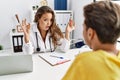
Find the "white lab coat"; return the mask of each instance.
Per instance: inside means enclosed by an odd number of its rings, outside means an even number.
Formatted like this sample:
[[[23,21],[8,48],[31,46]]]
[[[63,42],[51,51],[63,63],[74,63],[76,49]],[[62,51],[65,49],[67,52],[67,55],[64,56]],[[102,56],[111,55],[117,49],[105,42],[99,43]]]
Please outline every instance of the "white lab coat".
[[[37,45],[36,35],[35,32],[37,32],[38,43],[40,50],[40,52],[43,52],[50,51],[52,47],[52,51],[54,49],[53,42],[52,44],[52,39],[50,37],[50,33],[48,32],[46,37],[45,44],[44,41],[42,39],[41,35],[38,30],[37,27],[37,25],[36,24],[32,24],[30,32],[30,39],[29,43],[25,43],[25,41],[23,47],[23,52],[28,54],[32,54],[34,52],[38,52],[36,51]],[[57,45],[57,49],[58,49],[64,52],[68,51],[70,47],[70,40],[69,42],[66,38],[62,38],[64,39],[60,39],[58,42],[62,45],[58,46]]]

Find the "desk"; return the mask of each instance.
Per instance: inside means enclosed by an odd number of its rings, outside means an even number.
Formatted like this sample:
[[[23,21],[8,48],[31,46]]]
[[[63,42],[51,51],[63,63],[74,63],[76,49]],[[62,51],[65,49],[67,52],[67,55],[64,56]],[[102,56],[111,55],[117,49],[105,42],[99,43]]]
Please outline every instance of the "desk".
[[[47,63],[42,59],[37,55],[39,54],[35,54],[31,55],[33,56],[33,72],[25,73],[15,74],[0,76],[0,80],[61,80],[61,79],[64,75],[73,61],[74,60],[74,56],[75,54],[73,53],[78,53],[80,49],[74,49],[70,50],[66,53],[61,53],[63,54],[70,57],[71,59],[71,61],[67,62],[66,63],[55,66],[52,66]],[[4,53],[6,52],[1,52]]]

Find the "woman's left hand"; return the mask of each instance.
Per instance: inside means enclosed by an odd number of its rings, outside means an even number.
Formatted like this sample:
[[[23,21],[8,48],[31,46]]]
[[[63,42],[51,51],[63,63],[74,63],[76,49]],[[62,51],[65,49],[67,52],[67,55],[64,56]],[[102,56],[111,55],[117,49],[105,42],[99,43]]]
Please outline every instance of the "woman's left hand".
[[[65,37],[68,41],[70,38],[69,39],[70,36],[70,32],[74,30],[75,28],[75,24],[72,19],[70,19],[66,28],[65,35]]]
[[[71,19],[70,19],[66,28],[66,32],[70,32],[69,33],[73,30],[75,29],[75,24],[73,20]]]

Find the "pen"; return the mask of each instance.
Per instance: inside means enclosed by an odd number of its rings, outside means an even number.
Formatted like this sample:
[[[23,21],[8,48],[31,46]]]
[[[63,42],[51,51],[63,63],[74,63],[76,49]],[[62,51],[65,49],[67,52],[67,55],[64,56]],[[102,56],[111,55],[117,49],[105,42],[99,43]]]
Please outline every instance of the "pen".
[[[55,57],[56,58],[63,59],[63,57],[56,56],[52,55],[49,56],[51,57]]]
[[[58,62],[56,65],[62,64],[71,60],[64,60],[66,61]]]

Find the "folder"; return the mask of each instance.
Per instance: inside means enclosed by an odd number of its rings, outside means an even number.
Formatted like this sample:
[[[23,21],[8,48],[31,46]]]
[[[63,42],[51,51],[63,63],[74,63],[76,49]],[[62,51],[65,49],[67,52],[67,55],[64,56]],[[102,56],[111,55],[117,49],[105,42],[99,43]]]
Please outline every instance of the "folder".
[[[48,53],[42,53],[44,54],[39,54],[39,57],[45,61],[52,66],[54,66],[62,64],[70,61],[70,59],[65,56],[62,55],[62,54]]]
[[[23,35],[14,35],[13,37],[12,35],[13,47],[14,52],[22,52],[23,50],[22,51],[23,41]]]

